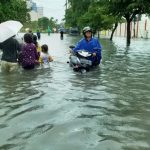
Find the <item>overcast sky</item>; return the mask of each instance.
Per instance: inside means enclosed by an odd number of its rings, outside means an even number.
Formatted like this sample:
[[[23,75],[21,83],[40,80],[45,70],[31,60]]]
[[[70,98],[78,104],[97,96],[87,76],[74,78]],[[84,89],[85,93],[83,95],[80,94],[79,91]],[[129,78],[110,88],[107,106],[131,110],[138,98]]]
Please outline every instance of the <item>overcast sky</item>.
[[[65,12],[65,4],[66,0],[34,0],[32,1],[37,3],[37,6],[42,6],[44,9],[44,16],[49,17],[47,18],[54,17],[54,19],[58,19],[58,22],[62,22],[60,21],[64,18]]]

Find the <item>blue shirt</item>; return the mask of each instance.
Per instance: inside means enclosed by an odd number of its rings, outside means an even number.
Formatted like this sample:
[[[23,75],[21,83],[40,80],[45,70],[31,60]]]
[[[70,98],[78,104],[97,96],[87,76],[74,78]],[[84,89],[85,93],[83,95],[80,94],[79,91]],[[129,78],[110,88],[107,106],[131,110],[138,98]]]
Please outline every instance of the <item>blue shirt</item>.
[[[83,50],[87,51],[91,53],[96,53],[96,57],[92,57],[88,59],[91,60],[93,63],[97,58],[98,64],[100,64],[101,56],[101,50],[102,48],[97,38],[92,38],[88,41],[84,38],[82,39],[81,39],[73,50],[75,52],[77,52],[79,50]]]

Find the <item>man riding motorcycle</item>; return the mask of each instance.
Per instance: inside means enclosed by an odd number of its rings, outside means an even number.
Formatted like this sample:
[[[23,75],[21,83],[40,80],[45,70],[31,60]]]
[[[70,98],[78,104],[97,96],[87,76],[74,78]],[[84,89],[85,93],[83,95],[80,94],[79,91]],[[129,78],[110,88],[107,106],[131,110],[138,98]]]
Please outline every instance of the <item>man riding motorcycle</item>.
[[[92,37],[92,29],[89,27],[85,27],[84,26],[83,31],[84,38],[81,39],[73,50],[75,53],[79,50],[84,50],[90,53],[92,53],[92,56],[87,58],[87,59],[92,61],[92,66],[96,66],[100,64],[101,58],[101,45],[98,40],[98,39]]]

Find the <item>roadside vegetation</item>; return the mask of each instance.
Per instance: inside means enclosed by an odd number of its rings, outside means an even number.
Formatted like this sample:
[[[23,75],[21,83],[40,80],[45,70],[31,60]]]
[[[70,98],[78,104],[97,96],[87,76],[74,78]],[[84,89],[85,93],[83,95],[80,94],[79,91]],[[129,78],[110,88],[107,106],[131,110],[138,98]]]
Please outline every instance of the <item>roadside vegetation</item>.
[[[111,30],[112,32],[110,39],[111,40],[113,39],[113,35],[119,23],[124,22],[128,23],[127,24],[127,46],[129,46],[131,42],[131,33],[130,24],[131,22],[136,20],[143,14],[149,15],[150,13],[150,4],[149,0],[79,0],[81,1],[75,0],[66,0],[66,6],[65,19],[64,17],[66,29],[67,28],[72,27],[76,27],[80,30],[85,26],[90,26],[92,27],[95,34],[98,33],[98,37],[100,36],[99,33],[103,30]],[[25,30],[25,28],[30,28],[34,30],[40,29],[42,32],[46,32],[48,26],[50,26],[52,30],[54,28],[58,29],[60,26],[57,21],[53,17],[49,18],[45,17],[41,18],[37,21],[31,21],[31,19],[29,13],[30,9],[27,9],[26,2],[25,0],[1,0],[0,3],[0,23],[7,20],[17,20],[24,24],[24,26],[23,30]]]
[[[97,32],[99,38],[99,31],[106,30],[112,30],[112,35],[111,33],[110,40],[114,39],[113,38],[113,34],[119,23],[124,22],[128,23],[127,24],[127,46],[129,46],[131,42],[130,24],[133,20],[137,19],[143,14],[150,14],[150,4],[149,0],[80,0],[80,2],[76,0],[68,0],[66,4],[67,6],[65,17],[66,25],[68,27],[73,27],[75,26],[82,30],[83,27],[88,25],[92,27],[96,34]]]
[[[41,18],[37,21],[31,21],[30,14],[29,15],[30,9],[27,9],[26,1],[24,0],[0,0],[0,23],[9,20],[15,20],[19,21],[24,25],[22,29],[23,33],[27,27],[33,30],[34,33],[38,29],[42,32],[47,32],[48,26],[52,27],[51,28],[51,29],[60,27],[59,26],[57,20],[55,20],[52,16],[51,18],[43,17]]]

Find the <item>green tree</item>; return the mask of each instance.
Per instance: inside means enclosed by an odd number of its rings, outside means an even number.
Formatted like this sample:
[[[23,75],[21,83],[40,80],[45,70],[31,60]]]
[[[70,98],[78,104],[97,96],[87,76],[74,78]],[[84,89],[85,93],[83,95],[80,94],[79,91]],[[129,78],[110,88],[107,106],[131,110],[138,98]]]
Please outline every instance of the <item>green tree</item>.
[[[29,10],[27,8],[26,1],[22,0],[1,0],[0,3],[0,22],[3,22],[7,20],[17,20],[23,23],[30,20],[30,17],[28,13]]]
[[[75,0],[69,0],[69,5],[68,9],[66,9],[65,19],[66,21],[66,25],[69,26],[76,26],[80,28],[84,28],[83,27],[88,25],[92,27],[95,32],[98,32],[98,38],[99,36],[99,31],[108,29],[112,29],[114,21],[114,19],[113,15],[109,15],[108,7],[105,3],[105,1],[89,0],[80,0],[80,2]]]
[[[102,7],[102,5],[96,2],[90,5],[88,10],[83,16],[79,18],[79,22],[78,24],[83,27],[84,26],[88,25],[92,27],[95,32],[98,32],[98,38],[99,36],[99,31],[109,29],[111,29],[113,25],[114,21],[112,16],[108,16],[107,9],[104,4]]]
[[[38,23],[37,21],[29,21],[31,22],[27,22],[23,24],[22,32],[23,31],[24,32],[26,28],[28,28],[32,30],[32,32],[36,32],[37,30],[38,28],[39,30]]]
[[[45,17],[40,18],[38,20],[38,24],[39,28],[41,28],[43,30],[47,30],[47,29],[49,25],[49,18]]]
[[[81,1],[75,0],[68,0],[68,9],[66,9],[65,17],[66,25],[68,26],[77,27],[78,25],[78,21],[81,16],[82,18],[82,14],[83,16],[85,12],[87,12],[89,7],[93,0],[79,0]]]
[[[52,16],[49,21],[49,25],[53,30],[53,28],[57,28],[58,20],[57,19],[55,20]]]
[[[52,16],[50,19],[46,17],[41,17],[43,18],[39,18],[38,21],[38,27],[43,30],[44,30],[44,31],[48,29],[48,25],[51,29],[56,28],[57,28],[57,23],[58,25],[57,21],[58,22],[57,18],[56,21]]]
[[[118,23],[125,19],[127,23],[127,46],[129,46],[131,41],[131,37],[130,24],[133,19],[139,15],[144,14],[150,14],[150,4],[149,0],[80,0],[80,2],[76,0],[68,0],[68,3],[65,15],[66,26],[76,26],[81,27],[84,25],[90,25],[97,30],[108,29],[112,28],[112,33],[110,39],[111,40],[112,40],[114,32],[118,25]],[[113,22],[114,26],[111,26]]]
[[[127,46],[129,46],[131,42],[131,35],[130,24],[133,19],[136,15],[149,13],[150,11],[150,4],[149,0],[106,0],[106,3],[109,9],[111,15],[113,15],[117,17],[124,17],[126,19],[127,25]]]

